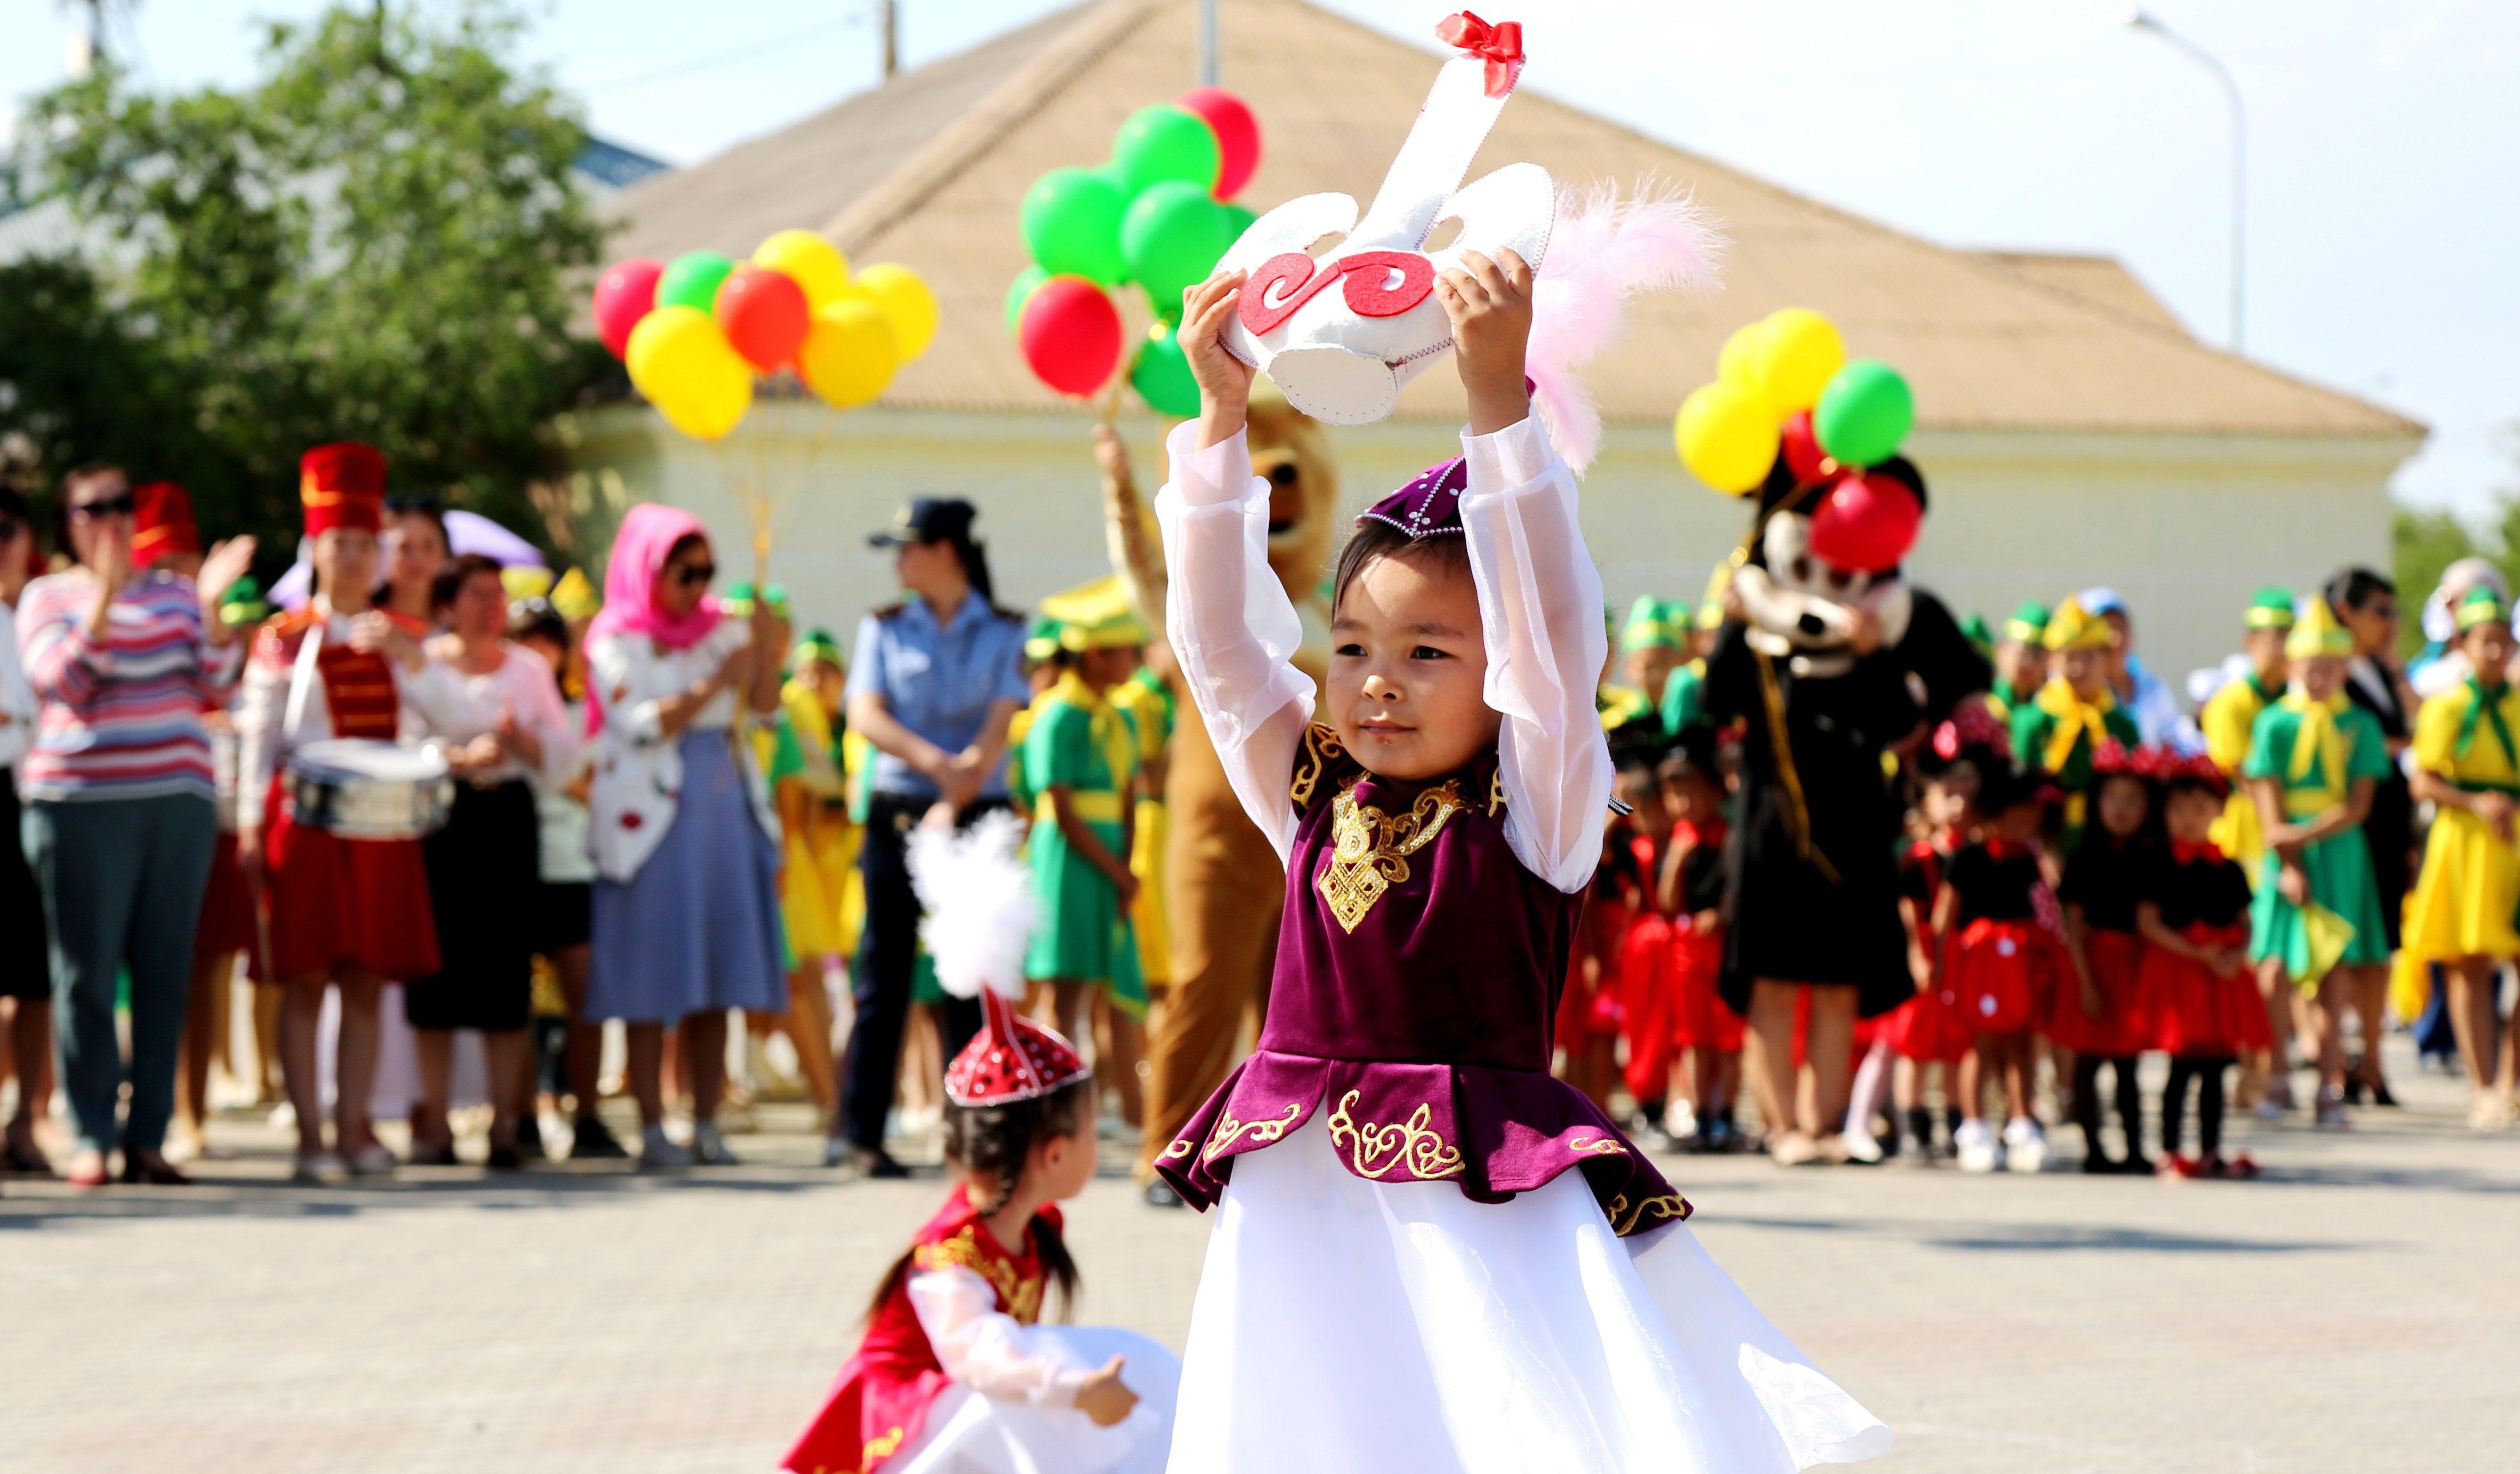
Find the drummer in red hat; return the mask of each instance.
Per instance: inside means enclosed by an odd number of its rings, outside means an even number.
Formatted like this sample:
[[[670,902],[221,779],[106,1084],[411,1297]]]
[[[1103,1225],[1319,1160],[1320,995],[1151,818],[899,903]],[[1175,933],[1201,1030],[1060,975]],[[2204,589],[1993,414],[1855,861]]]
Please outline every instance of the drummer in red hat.
[[[240,861],[264,888],[269,931],[257,974],[284,989],[281,1035],[282,1069],[300,1134],[295,1175],[304,1182],[391,1172],[395,1158],[375,1137],[369,1111],[379,1041],[378,1002],[382,981],[432,974],[440,963],[419,838],[353,838],[299,811],[290,794],[292,768],[307,786],[416,783],[408,762],[395,764],[391,748],[422,729],[410,708],[429,691],[433,666],[408,624],[371,606],[379,566],[386,461],[373,446],[347,441],[314,448],[302,456],[300,494],[315,584],[307,603],[263,625],[255,640],[240,702]],[[316,1057],[317,1026],[325,991],[337,986],[340,997],[334,1144],[326,1146]],[[307,744],[338,738],[363,738],[375,746],[327,750],[320,778],[305,767]]]

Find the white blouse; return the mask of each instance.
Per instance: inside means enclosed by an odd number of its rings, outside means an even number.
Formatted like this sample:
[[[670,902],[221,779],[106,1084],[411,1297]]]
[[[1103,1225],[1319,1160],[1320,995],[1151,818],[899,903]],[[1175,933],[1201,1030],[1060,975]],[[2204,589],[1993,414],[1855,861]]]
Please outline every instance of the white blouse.
[[[289,708],[301,661],[273,665],[259,659],[248,659],[234,715],[239,746],[238,764],[241,823],[260,826],[263,798],[275,776],[297,746],[335,736],[324,682],[309,662],[305,668],[301,703],[292,725]],[[387,655],[399,703],[398,741],[414,745],[428,734],[431,714],[443,698],[441,682],[447,670],[440,661],[426,656],[417,673]],[[302,640],[330,645],[348,645],[354,616],[329,612],[323,624],[307,631]]]
[[[653,638],[639,632],[591,639],[586,649],[591,678],[604,709],[605,725],[598,740],[590,806],[590,847],[600,878],[627,884],[663,840],[678,811],[683,775],[681,740],[696,734],[718,734],[726,740],[738,713],[738,692],[732,688],[716,692],[672,738],[663,734],[661,704],[716,673],[730,653],[750,643],[749,621],[726,617],[707,635],[686,648],[659,650]],[[775,845],[781,832],[768,788],[747,741],[730,740],[757,822]]]
[[[5,603],[0,603],[0,769],[14,769],[25,755],[39,713],[38,703],[22,667],[17,640],[14,611]]]
[[[544,778],[571,773],[582,741],[582,727],[572,728],[549,663],[539,652],[518,644],[506,643],[500,667],[486,674],[467,673],[449,661],[426,697],[423,713],[431,738],[454,747],[498,730],[503,712],[534,737],[542,752],[539,766],[529,766],[521,757],[511,753],[494,766],[466,777],[481,784]]]
[[[1498,743],[1508,845],[1526,867],[1567,894],[1585,889],[1598,866],[1613,774],[1594,697],[1608,649],[1600,580],[1582,540],[1574,480],[1535,418],[1491,434],[1462,436],[1468,480],[1461,505],[1487,658],[1483,698],[1505,717]],[[1316,691],[1290,660],[1302,634],[1295,610],[1266,562],[1270,483],[1250,473],[1244,435],[1194,451],[1195,421],[1177,426],[1168,440],[1171,479],[1156,499],[1169,571],[1166,624],[1184,674],[1238,797],[1284,860],[1298,826],[1287,783]]]
[[[907,1292],[919,1320],[949,1378],[985,1397],[1045,1407],[1070,1407],[1092,1369],[1075,1367],[1032,1349],[1026,1327],[996,1307],[996,1296],[989,1283],[971,1269],[950,1266],[916,1273],[907,1280]]]

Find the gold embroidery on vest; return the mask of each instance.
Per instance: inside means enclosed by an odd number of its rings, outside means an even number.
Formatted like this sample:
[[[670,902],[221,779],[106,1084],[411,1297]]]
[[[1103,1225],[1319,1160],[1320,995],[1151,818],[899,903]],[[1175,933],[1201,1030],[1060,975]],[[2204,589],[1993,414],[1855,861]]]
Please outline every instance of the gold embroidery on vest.
[[[863,1470],[897,1452],[905,1440],[905,1429],[896,1425],[883,1435],[865,1444],[859,1467]]]
[[[1268,1118],[1246,1123],[1237,1120],[1228,1112],[1221,1112],[1217,1126],[1204,1150],[1203,1159],[1211,1161],[1231,1147],[1238,1139],[1247,1134],[1254,1142],[1262,1143],[1279,1140],[1303,1113],[1303,1103],[1288,1104],[1282,1118]]]
[[[1031,1324],[1037,1320],[1044,1289],[1042,1276],[1019,1276],[1012,1261],[987,1255],[977,1244],[975,1228],[968,1224],[953,1236],[935,1244],[922,1245],[914,1249],[913,1266],[921,1272],[959,1266],[976,1273],[995,1290],[1002,1309],[1020,1323]]]
[[[1451,817],[1464,808],[1456,781],[1420,793],[1408,812],[1395,818],[1376,808],[1357,804],[1351,792],[1343,791],[1332,802],[1333,852],[1316,886],[1344,931],[1352,932],[1391,885],[1407,882],[1412,872],[1406,859],[1431,843]]]
[[[1324,724],[1310,724],[1305,730],[1289,790],[1290,799],[1300,809],[1310,803],[1330,761],[1344,755],[1344,749],[1334,730]]]
[[[1187,1139],[1177,1139],[1166,1146],[1161,1156],[1161,1160],[1175,1160],[1189,1156],[1197,1150],[1198,1143]]]
[[[1327,1122],[1332,1144],[1348,1146],[1357,1175],[1377,1180],[1396,1169],[1420,1182],[1458,1176],[1463,1171],[1463,1156],[1429,1126],[1431,1106],[1421,1101],[1405,1122],[1386,1124],[1354,1121],[1349,1110],[1361,1097],[1361,1090],[1348,1091]]]
[[[1669,1219],[1686,1219],[1688,1215],[1688,1207],[1684,1198],[1675,1192],[1642,1199],[1631,1212],[1628,1196],[1621,1194],[1612,1200],[1605,1213],[1617,1235],[1626,1236],[1636,1231],[1649,1213],[1657,1223]]]
[[[1627,1143],[1614,1138],[1575,1138],[1564,1142],[1569,1150],[1578,1153],[1608,1154],[1622,1154],[1628,1149]]]
[[[1502,782],[1501,767],[1492,772],[1487,816],[1494,819],[1506,806],[1507,796]]]

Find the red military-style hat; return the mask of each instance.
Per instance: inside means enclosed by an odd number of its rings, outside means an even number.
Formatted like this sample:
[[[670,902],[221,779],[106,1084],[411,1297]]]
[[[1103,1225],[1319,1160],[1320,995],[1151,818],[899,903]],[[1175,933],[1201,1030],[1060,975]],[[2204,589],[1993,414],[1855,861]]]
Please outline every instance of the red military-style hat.
[[[968,1107],[999,1106],[1049,1095],[1091,1076],[1092,1071],[1065,1039],[1017,1015],[1009,1002],[993,988],[981,992],[985,1026],[949,1064],[943,1081],[948,1097],[957,1105]]]
[[[167,480],[144,484],[134,490],[135,528],[131,551],[134,564],[144,569],[170,556],[201,552],[199,532],[187,492],[181,485]]]
[[[301,496],[305,533],[310,536],[335,528],[375,531],[382,530],[386,463],[382,452],[361,442],[340,442],[310,448],[301,458]]]

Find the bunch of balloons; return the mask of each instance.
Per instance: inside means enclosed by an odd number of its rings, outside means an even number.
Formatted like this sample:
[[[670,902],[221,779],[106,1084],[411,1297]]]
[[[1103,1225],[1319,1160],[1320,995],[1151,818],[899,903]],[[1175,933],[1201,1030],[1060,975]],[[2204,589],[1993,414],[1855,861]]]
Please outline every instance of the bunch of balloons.
[[[877,398],[898,369],[922,353],[937,331],[938,305],[924,282],[907,267],[883,262],[852,272],[843,254],[819,233],[791,228],[772,235],[742,263],[715,251],[691,251],[667,263],[639,257],[617,263],[605,273],[594,290],[593,314],[606,346],[626,362],[634,384],[677,429],[701,440],[718,441],[739,424],[751,404],[754,379],[791,370],[810,391],[839,410]]]
[[[1840,566],[1875,572],[1896,565],[1913,542],[1923,510],[1914,494],[1899,479],[1870,470],[1895,456],[1915,419],[1912,394],[1901,374],[1880,359],[1848,360],[1842,335],[1826,317],[1808,308],[1787,307],[1732,333],[1720,351],[1717,380],[1694,390],[1681,406],[1674,428],[1679,457],[1690,472],[1717,491],[1745,497],[1766,481],[1780,455],[1798,486],[1828,486],[1811,510],[1813,552]]]
[[[1259,166],[1262,143],[1256,118],[1243,101],[1217,87],[1199,87],[1169,103],[1141,108],[1117,130],[1110,161],[1101,166],[1054,168],[1027,191],[1020,208],[1021,229],[1032,262],[1009,287],[1006,320],[1033,373],[1052,388],[1072,396],[1092,395],[1121,367],[1126,335],[1112,290],[1133,283],[1146,292],[1156,324],[1129,361],[1130,384],[1157,412],[1186,417],[1196,413],[1196,388],[1172,332],[1184,290],[1203,280],[1255,216],[1231,201]]]

